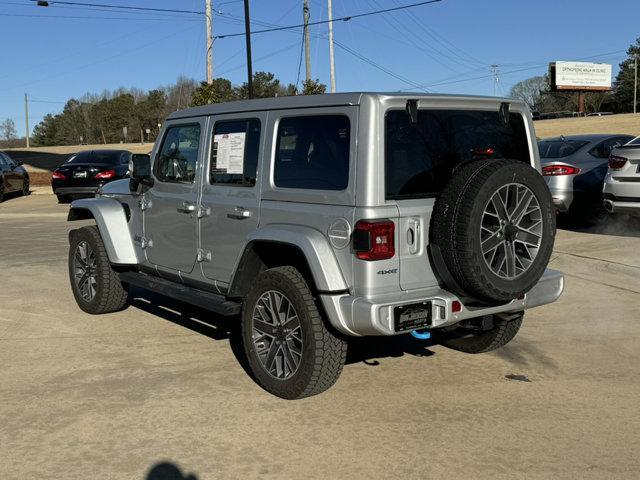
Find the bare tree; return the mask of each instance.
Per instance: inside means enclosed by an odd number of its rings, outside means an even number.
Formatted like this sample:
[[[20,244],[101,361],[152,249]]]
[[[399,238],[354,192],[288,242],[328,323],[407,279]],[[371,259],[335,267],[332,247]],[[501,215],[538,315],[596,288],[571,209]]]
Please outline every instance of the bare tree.
[[[17,138],[17,133],[13,119],[8,118],[0,123],[0,136],[9,143]]]
[[[510,97],[523,100],[532,110],[540,98],[541,94],[548,90],[548,80],[546,76],[535,76],[517,83],[510,89]]]

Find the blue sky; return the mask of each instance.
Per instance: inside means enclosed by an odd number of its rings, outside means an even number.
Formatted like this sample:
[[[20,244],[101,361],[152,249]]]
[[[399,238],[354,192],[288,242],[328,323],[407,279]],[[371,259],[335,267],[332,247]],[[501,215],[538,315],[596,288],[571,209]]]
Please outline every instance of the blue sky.
[[[629,45],[639,36],[640,1],[636,0],[615,0],[604,8],[601,0],[447,0],[398,12],[334,23],[335,40],[347,48],[336,47],[337,91],[371,90],[396,91],[427,85],[428,91],[493,95],[494,86],[489,65],[500,64],[501,80],[499,93],[506,94],[516,81],[545,73],[548,61],[584,59],[614,64],[614,75]],[[38,7],[28,0],[0,0],[0,29],[5,40],[0,77],[0,119],[13,118],[20,133],[24,131],[23,95],[27,92],[31,99],[31,128],[47,113],[60,112],[66,99],[122,86],[149,89],[174,82],[180,74],[201,80],[205,77],[204,18],[199,16],[125,13],[100,9],[82,9],[59,5]],[[288,31],[253,35],[252,39],[254,70],[272,71],[285,83],[296,83],[301,49],[301,33]],[[236,84],[245,80],[244,37],[216,39],[214,50],[214,75],[228,77]],[[302,16],[302,0],[251,0],[252,20],[284,25],[300,23]],[[219,35],[242,31],[243,2],[238,0],[213,0],[215,10],[214,33]],[[312,76],[329,85],[329,68],[326,24],[311,27]],[[334,17],[413,3],[418,0],[333,0]],[[105,3],[203,11],[205,0],[84,0],[88,3]],[[310,0],[311,21],[326,19],[326,0]],[[360,55],[394,74],[387,73],[356,57]],[[304,80],[304,63],[299,76]]]

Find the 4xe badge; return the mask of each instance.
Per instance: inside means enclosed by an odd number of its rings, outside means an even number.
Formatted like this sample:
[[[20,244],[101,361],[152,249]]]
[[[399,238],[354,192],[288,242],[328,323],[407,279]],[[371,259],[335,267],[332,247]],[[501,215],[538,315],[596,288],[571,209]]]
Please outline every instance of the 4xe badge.
[[[378,275],[382,275],[395,274],[398,272],[398,269],[396,268],[392,269],[386,270],[381,270],[377,272]]]

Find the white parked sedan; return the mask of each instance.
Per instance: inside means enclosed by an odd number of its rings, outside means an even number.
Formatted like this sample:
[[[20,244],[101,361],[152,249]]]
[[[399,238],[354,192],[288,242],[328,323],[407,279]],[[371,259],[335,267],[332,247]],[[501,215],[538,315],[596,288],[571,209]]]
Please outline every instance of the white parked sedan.
[[[640,135],[624,145],[613,150],[609,158],[609,166],[603,189],[604,197],[604,209],[610,213],[628,213],[640,215]]]

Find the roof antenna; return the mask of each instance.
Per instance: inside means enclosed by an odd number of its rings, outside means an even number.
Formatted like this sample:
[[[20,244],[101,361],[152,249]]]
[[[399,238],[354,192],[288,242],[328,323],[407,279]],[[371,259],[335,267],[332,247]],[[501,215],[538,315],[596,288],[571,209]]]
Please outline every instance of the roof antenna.
[[[412,126],[417,125],[418,121],[418,99],[408,99],[406,103],[406,111],[410,118],[410,122]]]

